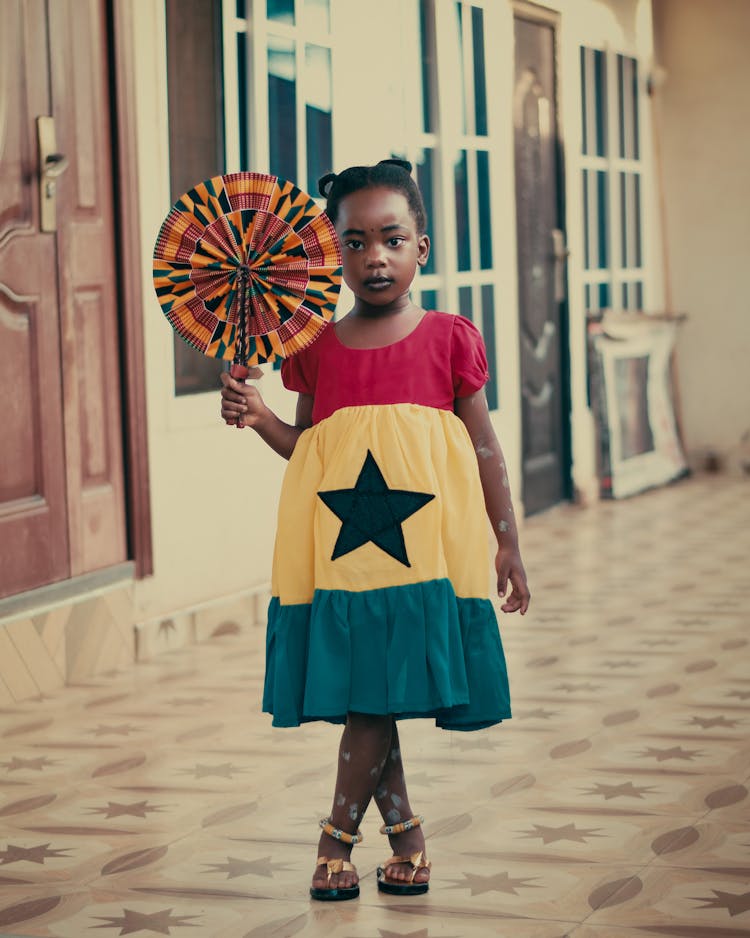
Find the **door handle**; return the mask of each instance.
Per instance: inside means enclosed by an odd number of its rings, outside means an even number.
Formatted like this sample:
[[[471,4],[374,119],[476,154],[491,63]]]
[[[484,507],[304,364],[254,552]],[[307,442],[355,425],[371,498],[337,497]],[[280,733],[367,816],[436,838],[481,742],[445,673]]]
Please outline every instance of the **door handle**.
[[[40,209],[40,230],[44,232],[53,232],[57,230],[56,213],[57,179],[67,170],[69,163],[68,158],[56,150],[54,118],[49,116],[38,116],[37,122],[39,153],[39,187]]]
[[[554,296],[555,302],[562,302],[566,299],[565,272],[565,265],[570,252],[566,247],[565,238],[565,233],[560,229],[555,228],[551,230],[552,244],[552,254],[554,261]]]

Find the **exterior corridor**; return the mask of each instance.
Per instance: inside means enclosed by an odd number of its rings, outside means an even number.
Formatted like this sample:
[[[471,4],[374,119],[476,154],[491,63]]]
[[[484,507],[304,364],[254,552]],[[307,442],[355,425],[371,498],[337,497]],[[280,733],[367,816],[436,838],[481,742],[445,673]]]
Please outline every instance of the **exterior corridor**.
[[[312,903],[307,894],[318,835],[317,821],[330,807],[339,729],[317,723],[298,730],[274,730],[259,711],[265,649],[263,631],[226,622],[211,641],[0,711],[0,933],[5,936],[174,935],[238,938],[285,936],[340,938],[624,938],[654,935],[702,938],[750,935],[750,634],[750,504],[747,480],[704,475],[622,502],[603,502],[587,510],[565,505],[525,522],[521,541],[533,596],[528,616],[501,618],[514,700],[514,720],[478,734],[446,733],[421,720],[400,725],[412,805],[424,816],[433,885],[426,896],[405,900],[377,893],[375,867],[390,854],[373,807],[362,825],[366,841],[352,854],[361,876],[361,899],[343,903]]]

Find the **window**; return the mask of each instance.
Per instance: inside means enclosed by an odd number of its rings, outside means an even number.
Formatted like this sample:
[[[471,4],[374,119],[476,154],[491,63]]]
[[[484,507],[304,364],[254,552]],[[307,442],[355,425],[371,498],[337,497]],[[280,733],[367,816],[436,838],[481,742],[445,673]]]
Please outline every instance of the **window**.
[[[584,287],[586,312],[596,313],[609,308],[623,310],[642,310],[645,303],[642,234],[642,172],[639,120],[639,84],[637,59],[620,54],[613,55],[597,49],[581,47],[582,145],[581,149],[584,237]]]
[[[454,310],[472,320],[482,333],[487,349],[491,377],[486,389],[490,410],[498,407],[495,331],[495,281],[492,231],[490,154],[492,142],[487,102],[485,5],[465,0],[437,3],[433,0],[419,0],[420,28],[422,48],[421,93],[422,127],[418,139],[417,179],[425,199],[432,245],[431,259],[417,281],[422,306]],[[433,231],[439,232],[440,242],[436,241]]]
[[[170,148],[170,193],[173,202],[199,182],[224,172],[223,116],[215,101],[221,100],[221,12],[219,0],[168,0],[166,7],[169,142]],[[175,394],[179,396],[210,390],[215,392],[219,386],[220,363],[201,354],[176,335],[173,339]],[[199,35],[205,40],[198,43],[193,38]]]
[[[225,19],[224,48],[230,52],[224,74],[227,135],[227,162],[236,169],[265,171],[293,181],[317,197],[317,179],[333,168],[332,135],[332,45],[330,0],[262,0],[253,4],[252,29],[245,0],[224,0]]]

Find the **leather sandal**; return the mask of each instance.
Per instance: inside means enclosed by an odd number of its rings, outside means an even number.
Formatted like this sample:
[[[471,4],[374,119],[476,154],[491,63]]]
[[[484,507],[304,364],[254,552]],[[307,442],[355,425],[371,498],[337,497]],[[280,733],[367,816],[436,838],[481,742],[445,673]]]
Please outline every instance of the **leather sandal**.
[[[431,862],[426,860],[424,851],[419,851],[413,854],[405,856],[393,856],[377,869],[377,877],[378,889],[383,892],[394,895],[410,896],[424,894],[429,890],[429,882],[414,882],[417,872],[422,869],[431,870]],[[422,825],[424,818],[417,816],[395,825],[383,825],[380,829],[381,833],[387,835],[395,835]],[[409,864],[412,868],[411,878],[406,881],[389,879],[388,872],[390,868],[400,864]]]
[[[326,888],[310,887],[310,897],[319,901],[339,901],[357,898],[360,893],[360,888],[358,883],[353,886],[330,888],[331,876],[347,872],[357,873],[356,867],[348,861],[341,858],[330,859],[325,856],[318,856],[316,863],[316,868],[325,865],[327,869],[327,884]],[[359,830],[354,834],[350,834],[333,826],[327,817],[320,820],[320,826],[324,833],[336,840],[353,845],[362,842],[363,836]]]
[[[329,859],[325,856],[317,857],[316,866],[327,866],[327,888],[310,887],[310,897],[320,901],[339,901],[357,898],[360,893],[360,888],[358,883],[352,886],[343,888],[330,888],[331,875],[339,874],[343,872],[357,872],[353,864],[340,858],[334,859]]]

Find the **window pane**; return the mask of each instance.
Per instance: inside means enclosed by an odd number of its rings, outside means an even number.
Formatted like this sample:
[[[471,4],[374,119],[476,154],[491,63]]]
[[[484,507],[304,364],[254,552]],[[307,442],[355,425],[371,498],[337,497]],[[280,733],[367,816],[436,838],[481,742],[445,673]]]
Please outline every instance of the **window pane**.
[[[605,156],[607,152],[606,145],[607,130],[606,121],[606,63],[604,53],[598,50],[581,47],[582,128],[582,152],[587,155]]]
[[[295,0],[267,0],[267,19],[275,21],[290,24],[294,24],[295,20]]]
[[[271,36],[269,38],[268,69],[270,169],[272,173],[286,179],[293,180],[297,179],[296,153],[297,149],[296,106],[296,79],[295,46],[293,41]]]
[[[424,149],[422,161],[416,166],[416,173],[417,183],[422,194],[427,217],[427,233],[430,239],[431,248],[427,263],[422,269],[423,274],[436,273],[436,245],[433,239],[434,176],[433,170],[434,162],[434,152],[430,149]]]
[[[432,14],[432,5],[430,0],[420,0],[420,24],[422,67],[422,101],[423,129],[425,133],[432,133],[436,131],[434,115],[434,101],[432,77],[435,72],[435,51],[434,22]]]
[[[467,151],[460,151],[460,155],[454,167],[454,183],[457,249],[457,262],[459,271],[471,270],[471,239],[469,219],[469,207],[467,165]]]
[[[609,309],[611,305],[610,294],[610,287],[609,283],[602,283],[598,285],[598,296],[599,310]]]
[[[473,311],[472,288],[471,286],[463,286],[458,288],[459,313],[466,318],[473,321]]]
[[[450,33],[455,39],[456,44],[454,48],[452,57],[455,61],[451,63],[455,69],[460,85],[457,90],[457,99],[461,109],[461,133],[467,133],[466,104],[466,92],[464,70],[464,45],[463,12],[461,0],[457,0],[454,4],[455,22],[455,29]]]
[[[489,168],[489,155],[487,151],[476,151],[477,165],[479,237],[480,265],[482,269],[492,269],[493,263],[492,225],[491,214]]]
[[[435,290],[426,290],[421,292],[420,301],[422,307],[426,310],[434,310],[438,309],[438,292]]]
[[[239,18],[245,18],[246,14],[245,7],[245,0],[236,0],[236,16]]]
[[[482,331],[486,348],[490,378],[485,388],[489,409],[496,410],[499,406],[499,400],[497,378],[497,369],[495,335],[495,316],[494,287],[491,283],[481,286],[482,318]]]
[[[326,33],[330,32],[330,0],[305,0],[305,23],[307,28],[325,32]]]
[[[638,97],[638,83],[637,62],[634,58],[618,55],[617,60],[618,86],[618,95],[620,112],[619,141],[620,156],[629,159],[639,159]]]
[[[608,241],[607,237],[608,225],[607,176],[605,171],[583,170],[584,224],[584,249],[585,269],[604,269],[608,267]]]
[[[313,45],[306,45],[306,65],[305,86],[307,90],[306,117],[307,185],[308,191],[318,193],[317,181],[323,174],[332,170],[332,128],[331,53],[329,48]]]
[[[244,31],[237,34],[237,57],[239,113],[238,117],[239,133],[239,149],[240,169],[244,171],[248,169],[248,111],[247,88],[247,35]]]
[[[484,42],[483,10],[478,7],[472,7],[473,47],[475,118],[475,134],[480,135],[487,135],[487,109]]]
[[[640,184],[640,173],[620,173],[621,231],[622,251],[621,262],[623,268],[640,267],[642,262],[641,235]]]

